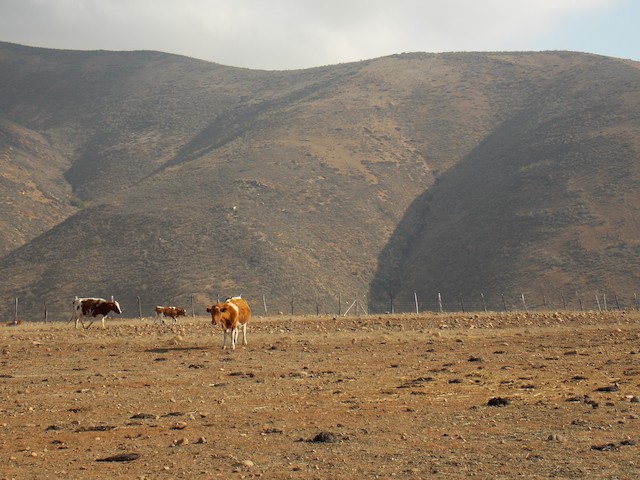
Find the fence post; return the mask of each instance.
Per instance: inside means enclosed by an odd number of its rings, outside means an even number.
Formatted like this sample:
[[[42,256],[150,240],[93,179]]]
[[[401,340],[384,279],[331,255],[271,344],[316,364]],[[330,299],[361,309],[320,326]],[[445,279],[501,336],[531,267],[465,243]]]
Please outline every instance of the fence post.
[[[600,312],[602,311],[598,296],[596,293],[595,297],[599,313]]]
[[[605,313],[607,311],[608,311],[606,296],[606,292],[604,295],[603,293],[603,303]]]
[[[191,306],[192,314],[192,318],[196,317],[195,316],[194,301],[194,296],[192,293],[190,296]]]
[[[44,321],[47,322],[48,320],[48,315],[46,299],[45,299],[43,303],[44,303]]]
[[[354,299],[353,303],[349,306],[343,315],[344,316],[346,316],[350,310],[355,304],[357,300],[357,299],[358,298]]]
[[[462,294],[460,294],[460,302],[462,310],[462,313],[466,313],[465,310],[465,308]]]
[[[141,306],[140,297],[138,296],[136,296],[138,309],[139,316],[137,317],[140,319],[142,319]]]
[[[524,293],[521,293],[522,302],[525,309],[525,313],[526,311],[528,314],[528,309],[526,303]]]
[[[638,306],[637,295],[638,294],[634,293],[634,299],[635,309],[638,310]]]
[[[263,293],[262,297],[263,301],[263,305],[265,317],[268,313],[266,301],[266,297]]]
[[[616,305],[618,310],[620,310],[620,306],[617,295],[615,295],[615,299]]]
[[[15,297],[15,310],[14,323],[16,323],[17,325],[18,317],[18,297]]]
[[[583,304],[582,300],[578,293],[579,292],[576,292],[576,296],[577,296],[579,303],[581,312],[582,311],[584,311]]]
[[[369,301],[367,296],[365,293],[364,297],[365,299],[363,303],[367,302],[366,303],[366,308],[365,308],[364,304],[362,308],[364,316],[365,315],[369,315]]]
[[[481,297],[484,311],[486,314],[487,310],[487,309],[485,301],[484,295],[485,294],[481,293]]]
[[[507,307],[504,295],[505,294],[501,294],[504,310],[506,313],[507,311]]]
[[[438,295],[439,311],[441,313],[443,313],[443,308],[442,303],[441,294],[439,291]]]
[[[418,293],[414,292],[414,300],[415,304],[416,314],[419,314],[419,310],[417,294]]]
[[[291,314],[293,317],[294,313],[294,295],[292,291],[291,298]]]
[[[341,296],[341,292],[339,292],[338,299],[338,316],[342,315],[341,314],[341,301],[342,303]]]

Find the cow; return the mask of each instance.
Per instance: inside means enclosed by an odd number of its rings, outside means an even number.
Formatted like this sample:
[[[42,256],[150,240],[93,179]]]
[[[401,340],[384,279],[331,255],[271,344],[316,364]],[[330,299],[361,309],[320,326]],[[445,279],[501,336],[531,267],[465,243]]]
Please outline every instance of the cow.
[[[177,322],[177,316],[186,316],[186,311],[184,308],[176,307],[172,307],[156,306],[155,308],[156,316],[153,323],[159,319],[163,325],[164,323],[164,317],[168,316],[172,318],[174,326]]]
[[[235,350],[238,337],[238,327],[242,327],[243,337],[243,344],[247,345],[246,333],[247,325],[251,317],[251,310],[247,302],[239,296],[227,298],[223,303],[214,304],[210,307],[206,311],[212,315],[212,325],[220,324],[224,332],[223,349],[226,349],[227,337],[230,333],[231,339],[231,348]]]
[[[77,296],[73,302],[73,313],[71,319],[68,321],[75,320],[75,327],[78,328],[78,322],[82,324],[83,328],[87,329],[92,325],[95,320],[92,320],[86,328],[83,319],[85,317],[93,317],[94,319],[101,315],[102,328],[105,329],[105,319],[110,312],[118,314],[122,313],[119,303],[112,298],[108,301],[101,298],[79,298]]]

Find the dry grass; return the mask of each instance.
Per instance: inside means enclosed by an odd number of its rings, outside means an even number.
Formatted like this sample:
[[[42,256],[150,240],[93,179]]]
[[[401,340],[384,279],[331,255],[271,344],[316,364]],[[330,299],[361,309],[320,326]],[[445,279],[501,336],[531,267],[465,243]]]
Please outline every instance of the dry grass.
[[[636,354],[640,332],[638,313],[547,313],[538,314],[422,315],[354,317],[256,318],[249,327],[249,346],[223,352],[221,333],[203,317],[181,321],[177,327],[150,325],[150,319],[107,321],[107,329],[76,330],[69,324],[25,324],[0,330],[0,460],[3,466],[0,478],[231,478],[430,478],[491,478],[635,478],[638,474],[639,371]],[[508,400],[505,407],[487,406],[492,397]]]

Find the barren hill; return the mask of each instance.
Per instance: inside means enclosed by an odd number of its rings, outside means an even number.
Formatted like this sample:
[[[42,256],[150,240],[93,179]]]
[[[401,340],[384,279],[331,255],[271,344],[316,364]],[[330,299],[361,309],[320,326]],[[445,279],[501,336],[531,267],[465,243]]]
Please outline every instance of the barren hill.
[[[117,296],[129,316],[137,315],[137,296],[146,310],[159,303],[184,304],[195,298],[196,313],[217,296],[240,293],[262,307],[263,296],[270,310],[325,311],[344,310],[357,294],[373,309],[387,308],[389,296],[430,295],[435,291],[460,293],[529,291],[542,285],[547,290],[632,287],[637,279],[637,162],[640,145],[640,75],[638,63],[591,55],[562,52],[520,53],[405,54],[354,63],[287,72],[251,71],[155,52],[72,52],[0,44],[0,227],[1,310],[8,315],[17,296],[25,317],[38,316],[45,300],[53,317],[65,318],[72,296]]]

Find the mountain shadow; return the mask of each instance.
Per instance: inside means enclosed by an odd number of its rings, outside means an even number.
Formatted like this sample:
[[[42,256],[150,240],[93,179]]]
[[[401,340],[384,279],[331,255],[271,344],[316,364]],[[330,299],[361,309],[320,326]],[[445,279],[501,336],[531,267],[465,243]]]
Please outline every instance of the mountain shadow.
[[[413,202],[380,255],[370,292],[372,311],[413,311],[417,297],[420,309],[438,310],[442,299],[444,310],[523,308],[522,297],[531,298],[529,306],[546,307],[587,296],[592,299],[593,288],[618,295],[627,294],[626,305],[632,302],[633,289],[639,280],[640,246],[637,240],[639,225],[631,199],[636,197],[636,184],[639,179],[638,152],[633,146],[633,132],[615,129],[618,121],[638,121],[633,109],[612,105],[609,100],[594,94],[586,101],[579,90],[561,98],[550,88],[532,97],[527,107],[504,122],[465,158],[439,177],[434,184]],[[621,95],[630,86],[619,85]]]

